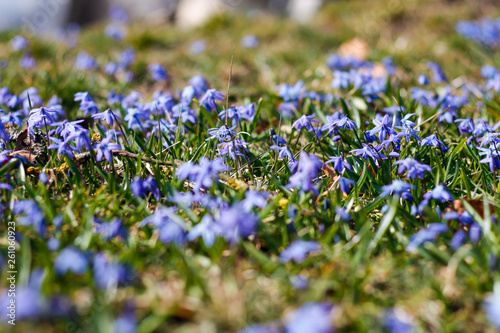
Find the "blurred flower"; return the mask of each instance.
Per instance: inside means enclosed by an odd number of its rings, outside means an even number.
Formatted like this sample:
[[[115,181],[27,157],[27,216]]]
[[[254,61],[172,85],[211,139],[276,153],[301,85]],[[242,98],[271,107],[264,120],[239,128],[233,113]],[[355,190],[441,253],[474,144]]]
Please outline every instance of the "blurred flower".
[[[101,161],[104,156],[108,162],[112,163],[113,160],[112,155],[112,151],[115,150],[120,150],[121,146],[117,143],[110,142],[112,138],[112,136],[108,136],[105,138],[100,142],[93,146],[98,151],[96,157],[96,161],[99,162]]]
[[[206,47],[206,43],[205,40],[201,39],[194,42],[190,45],[190,50],[192,54],[197,55],[205,51]]]
[[[241,45],[246,48],[254,48],[258,46],[259,44],[259,42],[258,38],[254,35],[248,35],[244,37],[243,37],[241,41]]]
[[[292,128],[294,128],[298,131],[302,131],[300,130],[305,127],[306,128],[308,132],[314,131],[314,128],[312,123],[320,123],[320,121],[313,119],[315,116],[315,114],[309,115],[309,116],[304,114],[292,124]]]
[[[54,264],[54,268],[57,274],[62,275],[66,274],[69,271],[79,275],[83,274],[87,271],[88,267],[88,261],[85,255],[81,251],[71,247],[67,247],[61,251],[56,259]]]
[[[410,253],[415,252],[418,247],[423,243],[435,240],[438,235],[447,231],[449,227],[445,224],[441,223],[429,223],[427,228],[422,229],[415,234],[410,237],[410,243],[406,246],[406,251]]]
[[[11,46],[14,51],[26,50],[29,44],[28,40],[24,37],[20,35],[16,35],[10,42],[10,44]]]
[[[332,333],[334,330],[332,313],[333,305],[329,303],[306,303],[299,308],[288,313],[284,319],[285,325],[285,333],[302,333],[306,332],[311,333]]]
[[[224,94],[214,89],[210,89],[206,91],[206,92],[203,96],[200,101],[200,106],[203,106],[207,111],[211,111],[218,108],[217,107],[216,101],[224,101]]]
[[[149,72],[150,70],[151,77],[154,81],[161,82],[165,81],[169,79],[169,75],[167,73],[165,69],[161,64],[156,63],[148,66]]]
[[[291,245],[280,254],[280,258],[282,262],[288,262],[292,260],[298,263],[302,263],[305,259],[308,253],[321,250],[319,243],[313,241],[309,241],[295,240]]]

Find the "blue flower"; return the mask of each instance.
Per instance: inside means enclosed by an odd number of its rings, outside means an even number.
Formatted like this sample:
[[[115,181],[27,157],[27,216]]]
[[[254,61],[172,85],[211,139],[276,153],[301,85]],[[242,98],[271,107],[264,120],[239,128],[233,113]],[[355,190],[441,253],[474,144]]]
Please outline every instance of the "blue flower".
[[[71,158],[75,157],[74,156],[73,150],[74,151],[78,150],[76,148],[70,145],[70,144],[73,140],[73,139],[72,135],[65,140],[64,141],[53,137],[51,139],[52,144],[47,147],[47,149],[56,149],[58,150],[58,154],[62,155],[66,155],[70,158]]]
[[[218,108],[217,107],[216,101],[224,101],[224,94],[223,94],[215,89],[208,89],[200,101],[200,106],[203,106],[207,111],[211,111]]]
[[[159,231],[159,238],[163,243],[168,244],[172,243],[178,245],[180,245],[184,243],[186,235],[185,228],[185,223],[180,217],[175,214],[175,208],[163,208],[157,210],[154,214],[146,218],[141,222],[140,226],[142,227],[149,224]]]
[[[94,278],[97,287],[100,289],[116,288],[120,284],[126,282],[129,274],[126,267],[117,263],[110,261],[106,255],[102,253],[98,253],[94,258],[93,266]]]
[[[91,56],[85,52],[84,53],[83,51],[78,54],[74,64],[74,69],[85,71],[94,69],[97,67],[97,63],[95,59]]]
[[[150,70],[151,78],[155,81],[160,82],[168,80],[169,76],[166,71],[164,67],[160,64],[156,63],[148,66],[149,72]]]
[[[484,307],[486,314],[487,317],[490,322],[495,328],[500,330],[500,291],[495,286],[495,291],[490,296],[485,299],[484,303]]]
[[[415,333],[414,323],[414,319],[407,313],[400,309],[395,308],[387,310],[384,316],[384,325],[390,333]]]
[[[114,219],[110,222],[103,222],[96,218],[94,219],[95,233],[100,234],[104,241],[108,241],[117,236],[121,237],[126,240],[127,230],[123,227],[122,222],[118,217]]]
[[[190,45],[190,50],[192,54],[197,55],[205,51],[206,47],[206,43],[205,40],[201,39],[194,42]]]
[[[258,221],[255,215],[244,210],[242,204],[236,204],[231,207],[221,210],[219,218],[215,221],[220,229],[221,234],[229,243],[234,244],[238,243],[241,238],[245,238],[253,234],[256,230]]]
[[[477,147],[480,156],[484,156],[479,162],[482,164],[488,163],[490,168],[490,170],[493,174],[496,170],[500,170],[500,155],[499,151],[496,147],[492,145],[491,147],[485,148]]]
[[[28,40],[24,37],[20,35],[16,35],[10,42],[10,44],[11,46],[14,51],[26,50],[29,44]]]
[[[292,283],[293,288],[300,290],[306,289],[309,285],[309,281],[307,277],[303,275],[295,275],[290,278],[291,285]]]
[[[316,194],[318,193],[318,189],[314,186],[313,181],[317,176],[323,165],[316,155],[308,154],[305,151],[301,151],[300,157],[297,168],[299,170],[289,178],[289,184],[285,187],[290,188],[300,188],[301,191],[306,192],[312,191]]]
[[[202,218],[201,222],[194,226],[188,234],[187,238],[190,242],[202,236],[205,246],[212,247],[215,241],[216,237],[222,234],[222,230],[218,224],[214,222],[213,218],[209,213]]]
[[[426,164],[422,164],[415,160],[411,158],[408,158],[394,162],[395,165],[399,165],[398,170],[398,174],[400,174],[407,170],[407,177],[411,179],[420,178],[420,179],[424,178],[426,172],[432,172],[432,168]]]
[[[332,333],[334,330],[332,313],[333,305],[329,303],[306,303],[299,308],[287,314],[284,320],[285,324],[285,333],[302,333],[306,332],[311,333]]]
[[[427,200],[433,199],[442,202],[451,201],[454,199],[453,198],[443,185],[441,185],[441,184],[437,186],[432,190],[424,194],[424,199]]]
[[[87,271],[88,267],[88,261],[85,255],[81,251],[71,247],[67,247],[61,251],[56,259],[54,264],[54,268],[57,274],[63,275],[70,271],[76,274],[81,275]]]
[[[352,168],[350,164],[342,157],[330,157],[330,159],[324,163],[326,164],[333,163],[333,169],[339,173],[340,175],[344,170],[345,168],[351,171],[352,171]]]
[[[410,253],[415,252],[418,247],[423,243],[435,240],[438,235],[447,231],[449,227],[445,224],[441,223],[430,223],[427,228],[422,229],[415,234],[410,237],[410,242],[406,248],[406,251]]]
[[[111,109],[107,109],[106,111],[92,115],[92,118],[95,119],[103,120],[112,127],[114,125],[115,115]]]
[[[430,81],[428,79],[426,75],[422,74],[418,77],[418,83],[423,86],[430,84]]]
[[[25,54],[20,60],[19,62],[20,66],[26,69],[28,69],[36,67],[37,63],[36,62],[29,54]]]
[[[319,251],[321,246],[316,242],[312,241],[308,241],[296,240],[286,249],[280,254],[280,258],[282,262],[288,262],[293,260],[297,263],[302,263],[310,252]]]
[[[381,154],[372,148],[368,145],[363,143],[363,148],[351,150],[350,152],[368,161],[370,157],[374,162],[377,167],[380,167],[378,160],[378,158],[383,159],[381,160],[388,159],[388,157],[382,154]]]
[[[433,134],[425,138],[420,141],[421,146],[429,146],[439,148],[444,152],[446,152],[448,149],[445,144],[438,139],[436,134]]]
[[[101,161],[104,156],[108,162],[112,163],[113,160],[112,153],[113,150],[120,150],[121,148],[120,144],[110,142],[112,138],[111,136],[107,136],[107,137],[103,139],[99,144],[94,145],[94,149],[98,150],[96,157],[96,161],[100,162]]]
[[[370,135],[374,135],[380,132],[379,136],[379,140],[382,141],[386,138],[386,136],[391,134],[396,135],[397,133],[392,127],[392,121],[388,115],[385,115],[381,120],[380,117],[376,117],[373,121],[373,123],[377,126],[371,130],[370,131]]]
[[[246,48],[254,48],[258,46],[259,45],[259,41],[257,37],[253,35],[248,35],[244,37],[243,37],[241,41],[241,45]]]
[[[329,124],[325,125],[322,127],[322,131],[329,131],[337,127],[344,129],[348,129],[350,130],[357,129],[356,125],[349,117],[345,116],[340,119],[336,117],[330,117],[330,119],[329,116],[326,117],[329,122]]]
[[[43,234],[45,230],[45,219],[43,211],[39,207],[37,203],[32,199],[26,199],[28,200],[18,201],[14,202],[13,214],[18,216],[16,220],[18,225],[25,226],[32,226],[39,235]]]
[[[473,122],[472,119],[468,118],[466,119],[456,119],[454,122],[459,124],[457,126],[459,130],[461,135],[463,135],[468,134],[473,132],[475,127]]]
[[[303,115],[292,124],[292,128],[294,128],[298,131],[305,127],[308,131],[309,132],[314,131],[313,124],[311,123],[320,123],[320,121],[311,119],[315,117],[315,113],[311,115]]]
[[[428,63],[428,67],[433,73],[433,78],[434,82],[439,83],[448,81],[447,80],[447,79],[443,72],[441,68],[438,64],[431,62]]]
[[[350,187],[351,185],[356,186],[356,183],[353,181],[345,177],[340,176],[338,180],[339,182],[339,187],[343,193],[348,194],[350,191]]]
[[[382,186],[382,190],[381,197],[385,197],[389,195],[396,195],[401,197],[406,200],[413,200],[412,196],[411,195],[410,190],[415,188],[416,187],[412,185],[398,179],[396,179],[391,183],[393,184]]]

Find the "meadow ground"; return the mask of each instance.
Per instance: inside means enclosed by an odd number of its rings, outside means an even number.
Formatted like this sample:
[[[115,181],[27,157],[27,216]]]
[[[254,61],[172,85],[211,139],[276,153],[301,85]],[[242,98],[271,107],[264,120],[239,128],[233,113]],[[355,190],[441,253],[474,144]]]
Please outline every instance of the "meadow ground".
[[[277,17],[221,13],[196,30],[182,31],[170,25],[128,22],[115,12],[111,21],[82,29],[69,28],[56,39],[35,37],[23,31],[0,32],[0,105],[0,200],[1,331],[32,332],[374,332],[493,332],[500,327],[500,275],[497,268],[500,251],[500,152],[500,72],[500,22],[482,20],[483,15],[495,19],[500,13],[492,1],[376,1],[338,1],[327,4],[308,27]],[[9,325],[10,279],[15,270],[16,326]]]

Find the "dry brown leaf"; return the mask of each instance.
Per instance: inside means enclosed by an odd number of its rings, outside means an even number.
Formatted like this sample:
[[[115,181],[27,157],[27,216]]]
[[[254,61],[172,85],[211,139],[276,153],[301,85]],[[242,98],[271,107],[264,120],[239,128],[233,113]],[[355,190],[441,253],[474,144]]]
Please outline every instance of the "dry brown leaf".
[[[342,44],[341,45],[338,50],[338,54],[342,56],[351,56],[356,58],[360,60],[366,60],[370,52],[370,48],[367,42],[357,36],[356,38],[350,40]]]

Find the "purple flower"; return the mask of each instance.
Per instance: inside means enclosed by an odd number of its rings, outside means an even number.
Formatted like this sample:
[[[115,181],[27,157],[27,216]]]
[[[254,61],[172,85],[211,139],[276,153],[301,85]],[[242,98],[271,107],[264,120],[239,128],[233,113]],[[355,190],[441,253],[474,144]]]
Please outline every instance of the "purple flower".
[[[412,333],[415,331],[413,318],[407,313],[403,310],[394,308],[387,311],[384,316],[384,325],[390,333]]]
[[[206,91],[206,92],[203,96],[200,101],[200,106],[203,106],[207,111],[211,111],[218,108],[217,107],[216,101],[224,101],[224,94],[223,94],[215,89],[210,89]]]
[[[100,234],[103,240],[108,241],[117,236],[122,237],[124,240],[126,237],[126,229],[123,227],[122,222],[119,218],[115,218],[110,222],[103,222],[96,218],[94,219],[95,233]]]
[[[411,195],[410,190],[415,188],[416,187],[412,185],[398,179],[395,179],[390,185],[382,186],[382,190],[381,197],[385,197],[389,195],[396,195],[401,197],[406,200],[413,200],[413,199]]]
[[[309,132],[314,131],[314,128],[312,123],[320,123],[320,121],[316,120],[314,120],[315,114],[313,114],[308,116],[306,115],[301,116],[301,117],[292,124],[292,128],[294,128],[298,131],[305,127],[308,131]]]
[[[160,82],[168,80],[169,76],[166,71],[164,67],[160,64],[156,63],[157,64],[152,64],[148,66],[149,72],[150,70],[151,78],[155,81]]]
[[[484,305],[484,309],[487,317],[490,322],[495,328],[500,330],[500,292],[496,286],[495,287],[495,291],[490,296],[486,298],[483,305]]]
[[[381,154],[372,148],[368,145],[363,143],[363,148],[351,150],[350,152],[368,161],[370,157],[378,168],[379,167],[380,167],[378,160],[378,158],[383,159],[381,160],[387,159],[387,156]]]
[[[244,37],[243,37],[241,41],[241,45],[246,48],[254,48],[258,46],[259,45],[259,41],[257,37],[253,35],[248,35]]]
[[[285,102],[292,102],[290,101],[298,102],[302,97],[302,96],[306,91],[302,80],[300,80],[294,85],[293,86],[286,84],[279,85],[277,88],[278,94]]]
[[[389,134],[397,135],[397,132],[391,127],[392,121],[388,115],[385,115],[381,120],[380,117],[376,117],[373,121],[373,123],[377,126],[371,130],[370,130],[369,134],[372,135],[379,133],[379,141],[383,141],[386,137]]]
[[[245,194],[245,198],[241,202],[242,207],[245,211],[246,212],[251,212],[254,207],[263,208],[267,206],[267,201],[268,193],[266,192],[260,192],[252,190],[248,190]]]
[[[201,39],[194,42],[190,45],[190,50],[192,54],[196,55],[200,54],[205,51],[206,47],[206,43],[205,40]]]
[[[394,165],[399,165],[398,170],[398,174],[400,174],[407,170],[407,177],[411,179],[420,178],[420,179],[424,178],[426,172],[432,172],[432,168],[426,164],[422,164],[415,160],[409,157],[405,159],[394,162]]]
[[[479,151],[478,155],[485,156],[479,161],[481,164],[488,163],[490,167],[490,171],[494,174],[495,170],[500,170],[500,154],[498,149],[494,146],[491,146],[487,148],[476,147]]]
[[[275,322],[271,322],[271,323],[252,325],[249,326],[237,332],[238,333],[282,333],[279,323]]]
[[[84,53],[83,51],[78,54],[74,64],[74,68],[78,70],[86,71],[94,69],[97,67],[97,63],[95,59],[91,56],[85,52]]]
[[[468,134],[473,132],[475,127],[473,122],[472,119],[468,118],[466,119],[456,119],[454,122],[459,124],[457,126],[459,130],[461,135],[463,135]]]
[[[29,54],[25,54],[20,60],[19,62],[20,66],[26,69],[28,69],[36,67],[36,62]]]
[[[430,84],[430,81],[428,79],[426,75],[422,74],[418,77],[418,83],[423,86]]]
[[[185,223],[180,217],[175,214],[175,208],[163,208],[157,210],[154,214],[146,218],[141,222],[140,226],[142,227],[149,224],[159,231],[159,238],[163,243],[168,244],[174,243],[172,244],[180,245],[184,243],[186,234],[185,229]]]
[[[338,172],[341,175],[345,168],[351,171],[352,171],[352,168],[350,164],[342,157],[330,157],[330,159],[324,163],[327,164],[331,163],[335,164],[333,166],[334,170]]]
[[[298,309],[288,313],[284,319],[285,325],[285,333],[302,333],[306,332],[313,333],[331,333],[334,331],[332,315],[333,305],[329,303],[306,303]]]
[[[242,204],[236,204],[231,207],[221,210],[219,218],[216,221],[220,229],[221,235],[231,244],[237,244],[241,238],[245,238],[253,234],[257,227],[258,221],[255,215],[244,210]]]
[[[307,277],[303,275],[295,275],[290,278],[291,285],[292,283],[293,288],[300,290],[306,289],[309,285],[309,281]]]
[[[356,183],[353,181],[345,177],[340,176],[338,180],[339,184],[339,187],[343,193],[348,194],[350,191],[350,187],[351,185],[356,186]]]
[[[283,262],[288,262],[293,260],[297,263],[302,263],[305,259],[308,253],[321,250],[320,245],[316,242],[312,241],[308,241],[296,240],[287,248],[280,254],[280,260]]]
[[[48,146],[47,149],[57,149],[59,155],[66,155],[70,158],[71,158],[75,157],[74,156],[73,150],[74,151],[78,150],[76,148],[70,145],[70,144],[73,140],[73,136],[71,136],[64,140],[62,140],[52,137],[51,140],[51,145]]]
[[[349,117],[345,116],[340,119],[339,119],[334,115],[332,116],[328,116],[326,117],[327,119],[330,123],[322,127],[322,131],[329,131],[337,127],[344,129],[348,129],[350,130],[357,129],[356,125]]]
[[[449,227],[445,224],[441,223],[430,223],[427,228],[422,229],[415,234],[410,237],[410,242],[406,248],[406,251],[410,253],[415,252],[418,247],[422,244],[426,242],[435,240],[438,235],[447,231]]]
[[[192,241],[202,236],[205,246],[212,247],[214,243],[217,236],[221,235],[222,232],[220,226],[214,222],[213,218],[209,213],[202,218],[201,222],[194,226],[188,234],[187,236],[187,240]]]
[[[16,201],[14,205],[13,212],[14,215],[18,215],[16,221],[18,225],[25,226],[32,226],[39,235],[43,234],[45,230],[45,219],[44,214],[41,210],[38,205],[35,201],[31,199],[20,201]]]
[[[443,72],[441,68],[438,64],[431,62],[428,63],[428,67],[433,73],[433,78],[434,82],[439,83],[448,81],[447,80],[447,79]]]
[[[11,46],[14,51],[26,50],[29,44],[28,40],[24,37],[20,35],[16,35],[10,42],[10,44]]]
[[[96,286],[100,289],[116,288],[120,284],[126,282],[128,273],[126,267],[117,263],[112,262],[108,259],[106,255],[102,253],[98,253],[94,259],[93,265],[94,279]]]
[[[104,31],[106,36],[110,37],[116,41],[120,41],[124,39],[126,35],[126,28],[120,25],[111,23],[107,25]]]
[[[443,185],[439,184],[441,185],[436,186],[433,190],[428,192],[424,194],[424,199],[428,201],[428,200],[433,199],[442,202],[451,201],[454,199],[453,198]]]
[[[448,149],[445,144],[438,139],[436,134],[432,134],[426,138],[422,139],[423,140],[419,143],[423,146],[429,146],[439,148],[444,152],[446,152]]]
[[[94,149],[98,150],[96,157],[96,161],[99,162],[101,161],[104,156],[108,162],[112,163],[113,160],[112,155],[112,150],[120,150],[121,148],[120,144],[110,142],[112,138],[111,136],[107,136],[107,137],[103,139],[99,144],[94,145]]]
[[[297,172],[290,177],[289,184],[285,187],[290,188],[300,188],[301,191],[306,192],[312,191],[316,194],[318,193],[318,189],[314,186],[313,181],[317,176],[323,165],[316,155],[308,154],[304,151],[301,151],[300,157],[297,168]]]
[[[115,115],[111,109],[107,109],[106,111],[92,115],[92,118],[96,119],[103,120],[108,124],[111,126],[113,126],[114,125]]]
[[[81,275],[87,271],[88,267],[88,261],[85,255],[81,251],[71,247],[67,247],[61,251],[56,259],[54,264],[54,268],[57,274],[63,275],[70,271],[76,274]]]

